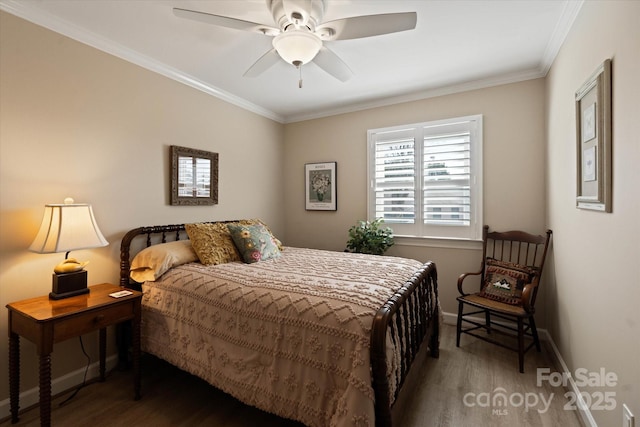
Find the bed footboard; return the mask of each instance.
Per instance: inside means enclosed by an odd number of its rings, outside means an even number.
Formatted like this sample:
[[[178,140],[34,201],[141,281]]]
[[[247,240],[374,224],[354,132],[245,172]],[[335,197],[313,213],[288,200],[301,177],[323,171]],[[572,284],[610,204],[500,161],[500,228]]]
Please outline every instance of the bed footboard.
[[[392,427],[391,406],[397,397],[411,366],[419,351],[422,343],[427,340],[431,356],[435,358],[439,357],[439,312],[436,265],[432,262],[427,262],[377,312],[372,324],[370,354],[372,369],[372,378],[375,397],[376,427]],[[398,348],[401,356],[396,389],[392,397],[387,376],[387,334],[391,334],[395,344]]]

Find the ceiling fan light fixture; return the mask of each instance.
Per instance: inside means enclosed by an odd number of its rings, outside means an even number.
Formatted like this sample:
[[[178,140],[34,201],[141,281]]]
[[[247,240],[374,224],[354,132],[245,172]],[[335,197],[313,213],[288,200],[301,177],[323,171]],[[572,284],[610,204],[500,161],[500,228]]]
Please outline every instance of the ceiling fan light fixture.
[[[287,62],[296,66],[308,63],[315,57],[322,47],[322,42],[318,37],[313,34],[303,30],[299,30],[295,29],[284,32],[275,37],[272,42],[273,46],[281,57]]]

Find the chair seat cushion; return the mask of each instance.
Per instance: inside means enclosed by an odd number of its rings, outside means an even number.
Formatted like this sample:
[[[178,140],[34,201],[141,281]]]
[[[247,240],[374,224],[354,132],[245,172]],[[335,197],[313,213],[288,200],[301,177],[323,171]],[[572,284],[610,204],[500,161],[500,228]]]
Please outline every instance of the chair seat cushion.
[[[501,302],[481,296],[478,292],[474,294],[470,294],[458,297],[457,300],[482,309],[488,309],[508,315],[522,317],[528,317],[530,316],[521,305],[514,305]]]
[[[487,258],[485,269],[485,280],[479,296],[512,305],[522,305],[521,297],[524,286],[532,282],[537,270],[535,268],[498,260],[491,258]]]

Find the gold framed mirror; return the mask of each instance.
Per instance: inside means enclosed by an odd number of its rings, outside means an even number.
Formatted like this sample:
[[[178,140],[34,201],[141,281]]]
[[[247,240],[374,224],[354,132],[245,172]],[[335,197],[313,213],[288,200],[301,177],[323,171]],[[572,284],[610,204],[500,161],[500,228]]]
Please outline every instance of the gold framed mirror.
[[[218,203],[218,153],[177,146],[171,146],[171,195],[170,199],[171,205],[213,205]]]

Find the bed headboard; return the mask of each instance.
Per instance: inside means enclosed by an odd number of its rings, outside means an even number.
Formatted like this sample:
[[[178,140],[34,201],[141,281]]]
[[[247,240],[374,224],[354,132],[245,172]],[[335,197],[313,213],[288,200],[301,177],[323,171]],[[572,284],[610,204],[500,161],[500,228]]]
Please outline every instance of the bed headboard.
[[[156,244],[165,243],[170,241],[185,240],[189,239],[185,228],[185,224],[173,224],[171,225],[166,225],[146,226],[133,229],[126,233],[122,238],[120,252],[120,286],[128,287],[131,283],[129,276],[130,272],[130,264],[132,259],[135,254],[146,247]],[[238,220],[226,220],[222,221],[214,221],[206,223],[232,223],[240,221]],[[146,236],[146,241],[141,240],[141,236]]]
[[[176,224],[172,225],[146,226],[133,229],[126,233],[122,239],[120,251],[120,286],[129,286],[130,282],[129,273],[132,256],[139,251],[137,248],[132,255],[132,243],[138,237],[146,235],[146,245],[141,248],[148,247],[154,244],[165,243],[168,241],[174,241],[184,239],[189,239],[186,233],[184,224]]]

